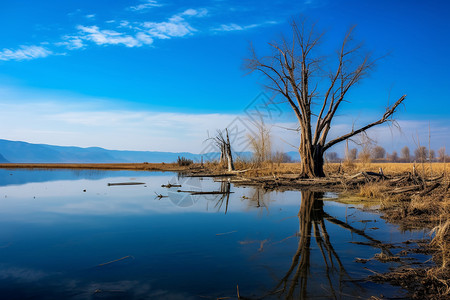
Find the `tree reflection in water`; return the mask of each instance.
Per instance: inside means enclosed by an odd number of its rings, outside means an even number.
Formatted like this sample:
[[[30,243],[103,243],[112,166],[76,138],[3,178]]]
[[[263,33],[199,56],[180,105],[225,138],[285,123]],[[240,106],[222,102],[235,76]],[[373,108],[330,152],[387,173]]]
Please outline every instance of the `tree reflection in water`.
[[[336,299],[348,296],[359,298],[357,294],[361,291],[362,287],[358,285],[357,281],[352,279],[346,270],[344,265],[330,240],[330,237],[327,231],[325,220],[340,227],[364,238],[370,241],[367,245],[374,247],[379,248],[388,255],[392,255],[388,249],[384,247],[382,242],[371,237],[363,231],[333,217],[324,211],[322,198],[324,193],[309,191],[301,191],[301,204],[298,216],[299,221],[298,246],[288,270],[282,278],[278,280],[277,284],[272,291],[262,298],[277,296],[278,298],[289,299],[303,299],[307,298],[308,290],[308,279],[311,279],[310,273],[311,269],[311,239],[314,238],[324,263],[325,276],[322,280],[321,286],[326,295],[321,295],[321,297]],[[250,200],[259,207],[268,207],[261,205],[260,191],[257,191]],[[352,295],[344,295],[344,287],[351,290]],[[318,273],[315,269],[313,273]],[[318,292],[310,290],[310,292]]]
[[[299,298],[306,298],[307,292],[307,284],[310,267],[310,253],[311,237],[314,237],[322,255],[326,270],[326,275],[332,298],[336,298],[336,291],[330,276],[338,266],[339,276],[339,282],[342,282],[344,276],[349,277],[339,257],[331,244],[325,225],[324,220],[323,201],[318,199],[322,194],[310,191],[301,191],[302,197],[300,210],[298,215],[299,221],[299,234],[298,247],[296,252],[292,259],[291,265],[285,276],[281,279],[275,289],[277,294],[284,295],[286,299]]]

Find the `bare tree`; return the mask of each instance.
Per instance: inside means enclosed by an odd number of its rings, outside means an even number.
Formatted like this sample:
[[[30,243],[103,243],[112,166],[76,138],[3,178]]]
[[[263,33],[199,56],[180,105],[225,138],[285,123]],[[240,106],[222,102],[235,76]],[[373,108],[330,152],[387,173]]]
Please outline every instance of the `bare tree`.
[[[220,158],[220,162],[219,162],[221,165],[226,163],[229,171],[235,170],[233,160],[229,138],[228,131],[226,128],[225,131],[224,131],[217,130],[217,135],[214,137],[209,138],[206,140],[212,140],[221,153]],[[224,132],[226,133],[226,136],[224,136]]]
[[[280,95],[289,103],[297,118],[301,135],[300,140],[299,152],[301,157],[301,177],[321,177],[325,176],[323,169],[325,151],[335,145],[367,130],[372,127],[386,122],[393,121],[392,116],[406,96],[402,96],[392,105],[387,107],[381,118],[374,122],[329,141],[327,138],[338,109],[344,101],[349,101],[346,97],[349,90],[365,77],[374,66],[375,60],[371,59],[370,55],[362,53],[361,45],[352,46],[353,42],[352,35],[354,27],[350,29],[344,38],[337,55],[337,62],[334,71],[330,71],[327,77],[329,81],[327,87],[321,90],[325,85],[320,71],[327,67],[326,62],[317,55],[317,48],[323,35],[316,32],[314,25],[308,27],[305,21],[301,20],[300,22],[292,21],[291,26],[292,31],[290,40],[282,38],[280,42],[268,43],[273,52],[271,56],[259,57],[251,47],[251,58],[246,60],[246,67],[252,72],[256,71],[264,75],[270,82],[268,88]]]
[[[250,145],[253,151],[253,158],[255,162],[259,164],[263,162],[270,161],[272,157],[272,147],[270,129],[271,128],[267,127],[263,121],[254,124],[258,131],[254,134],[247,135],[250,142]]]
[[[420,146],[414,151],[415,159],[422,163],[426,161],[427,161],[428,155],[428,149],[424,146]]]
[[[374,159],[382,159],[384,158],[386,154],[386,150],[383,147],[379,146],[375,146],[372,151],[373,152],[372,154]]]
[[[402,148],[401,153],[401,158],[406,162],[410,162],[411,160],[410,150],[409,147],[406,146]]]
[[[277,163],[288,163],[292,162],[292,158],[286,153],[284,152],[276,151],[272,156],[272,160]]]
[[[363,135],[360,135],[358,144],[361,146],[361,150],[358,155],[359,161],[363,163],[363,164],[370,163],[371,161],[374,145],[374,141],[367,136],[366,134],[361,134]]]
[[[328,152],[326,156],[328,161],[331,162],[337,162],[339,161],[339,157],[337,153],[335,152]]]
[[[441,147],[438,151],[438,160],[441,162],[445,162],[446,160],[446,151],[445,147]]]
[[[392,162],[397,162],[398,160],[398,155],[397,151],[393,151],[392,154],[388,155],[387,156],[388,160]]]
[[[349,150],[348,159],[348,160],[352,161],[356,160],[358,152],[359,151],[355,148],[353,148]]]
[[[429,152],[429,161],[431,162],[435,159],[436,155],[435,157],[435,151],[432,149],[430,149]]]

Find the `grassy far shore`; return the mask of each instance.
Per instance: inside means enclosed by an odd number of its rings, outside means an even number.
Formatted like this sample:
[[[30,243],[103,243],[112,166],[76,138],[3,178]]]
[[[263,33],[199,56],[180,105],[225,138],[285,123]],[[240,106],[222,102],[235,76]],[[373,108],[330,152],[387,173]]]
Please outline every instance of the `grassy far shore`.
[[[89,164],[68,163],[42,164],[0,164],[0,168],[17,169],[85,169],[183,172],[195,176],[233,175],[230,180],[236,184],[259,186],[266,190],[277,189],[300,189],[337,190],[344,198],[353,198],[361,204],[368,202],[377,204],[377,208],[388,222],[398,224],[402,230],[428,228],[433,234],[429,241],[417,242],[416,252],[432,254],[436,267],[403,267],[386,274],[379,274],[372,276],[371,280],[386,282],[401,286],[410,291],[409,297],[419,299],[448,299],[450,293],[450,163],[425,163],[421,164],[407,163],[328,163],[324,168],[327,177],[319,179],[304,179],[299,177],[300,163],[270,163],[254,164],[237,160],[235,164],[237,170],[229,174],[218,163],[192,164],[184,167],[176,163],[135,163]]]

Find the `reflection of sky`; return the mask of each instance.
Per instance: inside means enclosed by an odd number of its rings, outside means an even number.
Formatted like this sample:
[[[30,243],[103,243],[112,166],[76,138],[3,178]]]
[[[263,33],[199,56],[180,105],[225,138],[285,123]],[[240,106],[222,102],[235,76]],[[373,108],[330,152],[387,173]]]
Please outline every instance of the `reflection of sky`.
[[[49,212],[61,214],[96,215],[125,215],[159,213],[212,212],[220,208],[225,211],[226,199],[217,204],[222,195],[193,195],[177,192],[178,190],[220,191],[220,183],[214,182],[210,179],[194,179],[196,183],[189,182],[182,178],[178,179],[176,175],[142,176],[138,173],[133,177],[118,177],[89,180],[85,179],[49,181],[41,183],[28,183],[21,185],[13,185],[0,187],[0,214],[8,218],[15,216],[45,212]],[[260,206],[262,211],[265,206],[298,205],[300,198],[300,194],[295,192],[281,193],[272,192],[260,195],[261,201]],[[240,189],[232,188],[231,201],[228,202],[228,211],[244,211],[254,204],[249,200],[257,191],[252,188]],[[189,197],[193,200],[190,207],[178,207],[176,197]],[[183,187],[176,187],[169,189],[160,186],[169,182],[181,183]],[[122,183],[124,182],[134,182],[145,183],[138,185],[130,185],[108,186],[108,183]],[[157,198],[157,194],[171,197]],[[277,202],[273,203],[276,196]]]
[[[165,198],[157,199],[155,193],[169,195],[169,190],[160,185],[182,183],[182,187],[171,188],[174,194],[177,189],[189,190],[218,191],[222,184],[209,178],[191,180],[171,174],[153,173],[151,177],[142,172],[125,176],[96,179],[59,180],[0,187],[0,292],[11,299],[32,298],[62,299],[70,295],[78,295],[72,299],[90,299],[97,289],[105,292],[98,297],[126,299],[158,298],[163,299],[196,299],[199,294],[213,298],[235,296],[237,283],[245,295],[258,295],[276,286],[275,278],[281,278],[287,271],[298,246],[299,212],[301,195],[299,191],[265,193],[261,190],[232,186],[229,201],[219,195],[192,196],[191,206],[180,207],[178,199]],[[378,215],[336,202],[326,201],[324,210],[329,214],[382,241],[395,242],[421,237],[422,233],[412,232],[400,233],[396,226],[385,223]],[[354,261],[355,257],[370,258],[381,250],[365,245],[352,244],[351,242],[368,242],[363,238],[325,220],[332,245],[350,274],[357,280],[371,274]],[[319,249],[312,238],[311,247],[311,264],[310,293],[329,296],[329,292],[323,289],[323,279],[326,275]],[[365,266],[379,272],[386,270],[390,265],[370,262]],[[143,182],[143,185],[120,186],[107,186],[118,182]],[[364,291],[358,290],[359,295],[373,295],[380,286],[376,286]],[[101,267],[97,265],[124,257],[129,258]],[[354,294],[354,290],[349,286],[345,291]],[[43,286],[46,293],[39,294]]]
[[[138,176],[158,176],[159,174],[155,172],[141,171],[116,170],[112,171],[101,170],[63,169],[39,170],[32,171],[25,169],[0,169],[0,186],[17,185],[21,185],[26,183],[54,181],[59,180],[76,180],[81,179],[94,180],[113,177],[122,177],[127,176],[131,177]]]

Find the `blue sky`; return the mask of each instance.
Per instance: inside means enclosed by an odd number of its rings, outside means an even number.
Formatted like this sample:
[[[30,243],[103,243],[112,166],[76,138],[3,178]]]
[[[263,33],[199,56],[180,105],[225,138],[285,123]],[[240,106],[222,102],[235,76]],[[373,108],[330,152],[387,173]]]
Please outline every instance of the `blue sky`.
[[[354,1],[350,0],[260,1],[178,1],[168,0],[88,1],[80,0],[52,1],[18,0],[0,2],[0,138],[58,145],[97,146],[113,149],[201,152],[207,133],[226,126],[237,117],[245,119],[244,110],[263,89],[264,79],[257,75],[244,76],[246,71],[242,69],[243,59],[249,56],[248,46],[251,41],[262,55],[267,51],[267,43],[288,32],[290,19],[302,14],[315,22],[326,34],[320,49],[323,54],[333,54],[349,26],[357,24],[355,38],[365,42],[365,47],[376,56],[388,55],[380,60],[374,72],[353,91],[335,122],[334,136],[343,133],[354,124],[363,124],[377,117],[388,103],[405,94],[409,96],[397,116],[403,132],[381,128],[370,132],[376,141],[390,151],[408,145],[414,149],[418,139],[423,144],[428,144],[428,127],[430,123],[433,148],[450,147],[449,120],[450,68],[450,24],[447,20],[450,5],[449,1]],[[295,126],[292,112],[283,107],[284,113],[274,121],[275,144],[282,150],[291,151],[299,143],[295,132],[279,129]]]

